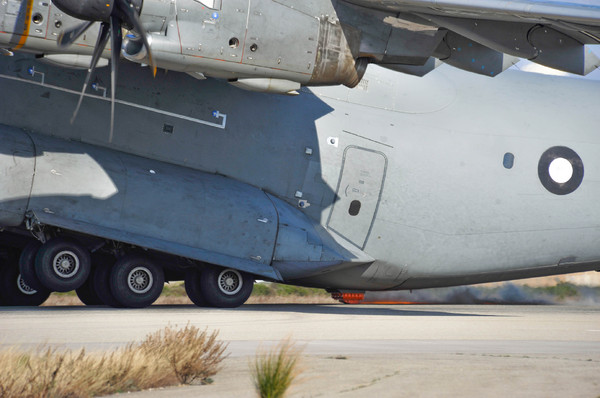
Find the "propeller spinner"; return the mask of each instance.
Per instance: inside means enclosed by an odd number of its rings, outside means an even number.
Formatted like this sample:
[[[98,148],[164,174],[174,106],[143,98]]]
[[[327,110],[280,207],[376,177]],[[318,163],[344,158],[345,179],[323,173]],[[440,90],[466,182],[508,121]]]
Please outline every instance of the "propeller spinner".
[[[73,123],[77,115],[92,75],[103,52],[110,36],[111,42],[111,119],[109,141],[112,142],[114,127],[115,99],[118,65],[122,43],[122,27],[132,29],[140,35],[147,51],[150,63],[155,73],[155,68],[153,64],[150,46],[146,36],[146,32],[139,18],[142,0],[53,0],[54,4],[61,10],[70,16],[87,21],[82,24],[62,33],[58,40],[59,46],[64,47],[71,45],[96,22],[101,22],[100,29],[90,64],[79,100],[71,121]]]

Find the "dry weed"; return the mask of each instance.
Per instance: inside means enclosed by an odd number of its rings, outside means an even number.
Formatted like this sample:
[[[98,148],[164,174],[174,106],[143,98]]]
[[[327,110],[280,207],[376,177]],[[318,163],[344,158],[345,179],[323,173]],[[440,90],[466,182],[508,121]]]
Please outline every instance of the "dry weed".
[[[148,336],[144,342],[140,345],[140,349],[149,354],[154,354],[168,363],[180,383],[188,384],[196,380],[203,382],[216,374],[220,367],[220,363],[227,357],[223,355],[226,348],[225,343],[216,341],[217,331],[208,336],[206,331],[201,332],[197,327],[187,325],[184,329],[177,330],[169,327]]]
[[[288,295],[284,296],[251,296],[245,304],[339,304],[338,301],[326,296],[309,296]],[[42,306],[80,306],[84,304],[75,296],[60,296],[53,294],[46,301]],[[153,305],[193,305],[190,299],[186,296],[179,297],[173,296],[160,296]]]
[[[251,366],[251,372],[256,391],[261,398],[278,398],[283,397],[290,386],[299,373],[297,366],[298,361],[301,351],[295,347],[294,343],[289,338],[280,343],[270,351],[262,354],[258,353],[254,362]]]
[[[0,351],[0,397],[44,398],[49,397],[87,397],[173,385],[216,373],[224,351],[223,343],[216,341],[216,332],[208,336],[194,327],[189,326],[182,330],[165,329],[165,335],[171,336],[171,340],[157,340],[158,333],[151,335],[142,343],[130,345],[106,354],[87,354],[83,349],[79,351],[60,351],[54,348],[41,348],[25,352],[14,349]],[[179,350],[195,352],[193,356],[182,358],[180,363],[167,356],[168,350],[174,346],[172,338],[176,336],[180,337]],[[178,373],[183,369],[187,377],[183,381]],[[199,354],[200,349],[206,349],[204,356]],[[199,360],[202,364],[193,364],[193,360]]]

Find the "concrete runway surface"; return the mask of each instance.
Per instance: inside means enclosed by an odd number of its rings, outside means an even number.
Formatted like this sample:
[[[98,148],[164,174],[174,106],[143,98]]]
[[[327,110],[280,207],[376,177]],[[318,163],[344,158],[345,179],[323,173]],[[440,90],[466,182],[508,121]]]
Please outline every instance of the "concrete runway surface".
[[[128,394],[128,397],[212,396],[219,397],[255,397],[249,374],[249,364],[258,349],[267,348],[290,336],[303,350],[300,381],[292,387],[290,396],[305,397],[329,396],[426,397],[600,397],[600,306],[392,305],[246,305],[236,309],[204,309],[191,306],[155,306],[140,310],[82,307],[0,308],[0,345],[30,347],[44,343],[70,348],[85,347],[90,350],[105,350],[143,339],[147,334],[169,325],[184,326],[188,324],[219,331],[219,338],[228,342],[228,357],[212,385],[178,387]]]

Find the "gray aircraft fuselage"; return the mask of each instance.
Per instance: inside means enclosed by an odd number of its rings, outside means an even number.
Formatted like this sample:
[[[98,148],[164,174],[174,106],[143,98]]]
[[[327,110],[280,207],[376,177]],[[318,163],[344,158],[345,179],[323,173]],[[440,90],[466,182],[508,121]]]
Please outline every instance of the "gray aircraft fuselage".
[[[19,227],[27,215],[45,224],[247,271],[263,278],[339,290],[408,289],[465,284],[600,269],[600,208],[596,203],[600,193],[600,82],[508,71],[492,80],[442,66],[422,79],[371,66],[357,88],[335,87],[303,88],[297,97],[246,92],[219,80],[197,80],[185,74],[160,71],[156,77],[138,65],[122,62],[118,87],[114,139],[109,143],[110,102],[103,96],[111,78],[101,69],[75,123],[69,123],[85,73],[47,65],[28,56],[0,57],[0,90],[4,95],[0,111],[0,166],[3,176],[1,202],[12,209],[12,227]],[[561,182],[553,181],[549,165],[555,158],[570,158],[572,176]],[[17,162],[19,171],[36,170],[28,177],[9,172]]]

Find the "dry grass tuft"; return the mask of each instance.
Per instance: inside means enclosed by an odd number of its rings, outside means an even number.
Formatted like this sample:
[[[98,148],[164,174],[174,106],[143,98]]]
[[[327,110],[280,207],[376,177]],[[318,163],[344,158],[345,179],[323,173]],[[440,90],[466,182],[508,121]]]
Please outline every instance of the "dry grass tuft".
[[[280,343],[269,352],[262,354],[257,354],[255,361],[251,366],[251,372],[256,391],[261,398],[277,398],[284,397],[286,392],[299,373],[297,365],[301,350],[297,349],[294,344],[289,338]]]
[[[0,351],[0,397],[22,397],[26,398],[51,397],[88,397],[174,385],[196,379],[200,379],[216,374],[219,364],[223,359],[224,343],[216,341],[216,332],[208,336],[194,327],[187,326],[184,330],[174,330],[169,327],[162,331],[149,336],[144,342],[137,344],[130,344],[124,348],[103,354],[87,354],[84,349],[77,351],[60,351],[54,348],[42,348],[25,352],[14,349]],[[195,355],[181,357],[176,361],[165,354],[174,346],[173,337],[181,337],[179,351],[188,350]],[[181,374],[187,375],[182,382]],[[205,354],[198,354],[203,349]]]
[[[201,332],[196,327],[188,325],[183,329],[178,330],[168,327],[148,336],[140,346],[141,350],[147,353],[157,355],[168,363],[180,383],[188,384],[199,379],[203,384],[220,369],[220,363],[227,357],[223,355],[226,348],[225,343],[216,341],[217,331],[208,336],[206,331]]]

